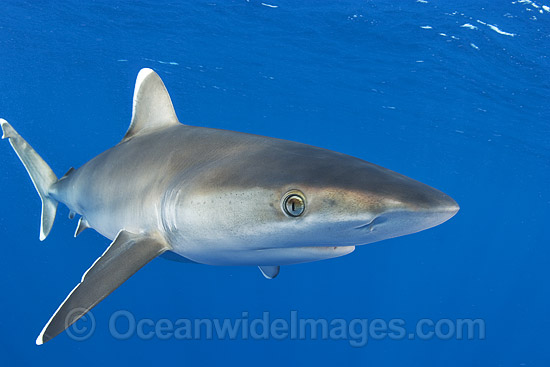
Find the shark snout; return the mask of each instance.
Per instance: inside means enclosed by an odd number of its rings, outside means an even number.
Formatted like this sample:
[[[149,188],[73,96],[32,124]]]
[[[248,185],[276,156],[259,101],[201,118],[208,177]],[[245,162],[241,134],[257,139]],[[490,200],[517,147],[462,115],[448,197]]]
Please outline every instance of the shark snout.
[[[454,216],[460,209],[456,201],[449,196],[434,189],[437,193],[436,197],[430,198],[429,202],[423,202],[421,206],[418,201],[411,203],[403,203],[396,205],[381,213],[364,225],[362,229],[367,230],[373,235],[378,238],[390,238],[418,232],[442,224]]]
[[[388,213],[390,216],[394,215],[402,217],[403,222],[410,227],[411,233],[430,228],[440,224],[452,218],[459,211],[459,206],[455,200],[448,195],[436,189],[424,184],[417,184],[415,181],[415,189],[409,191],[409,195],[398,207],[399,209],[394,214]]]
[[[389,190],[382,195],[379,200],[380,205],[379,210],[375,215],[365,213],[365,221],[354,227],[364,243],[369,243],[386,239],[414,233],[434,227],[445,222],[454,216],[460,209],[458,204],[453,198],[438,190],[411,179],[403,181],[393,192]],[[369,205],[365,203],[365,210]]]
[[[454,199],[446,195],[446,199],[444,203],[430,208],[425,208],[415,213],[414,210],[411,214],[412,216],[416,216],[423,221],[427,227],[419,229],[421,230],[429,228],[436,226],[445,222],[454,216],[459,210],[459,206]]]
[[[432,209],[435,212],[439,212],[449,216],[446,220],[447,220],[453,217],[460,209],[460,208],[457,202],[449,196],[445,194],[446,198],[446,199],[444,204]]]
[[[451,218],[457,213],[459,209],[458,205],[439,208],[435,208],[431,210],[397,210],[385,212],[377,216],[363,225],[354,228],[360,234],[361,244],[365,244],[419,232],[439,225],[445,222]]]

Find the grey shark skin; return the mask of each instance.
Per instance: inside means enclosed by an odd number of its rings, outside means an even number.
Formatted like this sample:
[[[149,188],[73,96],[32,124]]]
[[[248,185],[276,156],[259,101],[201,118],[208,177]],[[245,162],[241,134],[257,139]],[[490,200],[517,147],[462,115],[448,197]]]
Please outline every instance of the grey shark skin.
[[[156,73],[149,69],[142,69],[137,77],[132,122],[123,140],[117,145],[94,158],[78,169],[72,169],[59,180],[49,167],[7,121],[0,119],[3,131],[27,169],[42,200],[41,241],[45,238],[52,227],[58,202],[64,203],[72,212],[81,216],[75,236],[89,226],[114,242],[84,275],[81,281],[54,314],[38,338],[36,344],[42,344],[59,334],[103,299],[149,261],[162,254],[176,256],[179,260],[214,265],[256,265],[268,279],[279,274],[279,266],[338,257],[352,252],[356,246],[416,232],[441,224],[453,216],[460,209],[454,200],[436,189],[374,164],[343,154],[295,142],[229,131],[183,125],[178,121],[166,88]]]

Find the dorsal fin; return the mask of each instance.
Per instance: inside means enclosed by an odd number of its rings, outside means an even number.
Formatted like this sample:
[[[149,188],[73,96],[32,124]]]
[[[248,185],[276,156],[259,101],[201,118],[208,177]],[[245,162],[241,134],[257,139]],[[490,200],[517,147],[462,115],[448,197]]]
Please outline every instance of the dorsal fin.
[[[138,74],[134,91],[132,119],[130,126],[122,141],[128,140],[137,134],[145,130],[152,130],[179,124],[179,122],[176,115],[168,92],[160,77],[152,69],[144,68]]]

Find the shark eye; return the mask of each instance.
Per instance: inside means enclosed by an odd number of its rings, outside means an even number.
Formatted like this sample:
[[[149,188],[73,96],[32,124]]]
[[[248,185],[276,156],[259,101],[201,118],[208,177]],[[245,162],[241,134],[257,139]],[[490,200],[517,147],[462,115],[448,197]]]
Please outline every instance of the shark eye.
[[[298,191],[294,190],[285,194],[283,198],[282,205],[284,212],[288,215],[292,217],[298,217],[304,213],[305,209],[305,199],[303,194]]]

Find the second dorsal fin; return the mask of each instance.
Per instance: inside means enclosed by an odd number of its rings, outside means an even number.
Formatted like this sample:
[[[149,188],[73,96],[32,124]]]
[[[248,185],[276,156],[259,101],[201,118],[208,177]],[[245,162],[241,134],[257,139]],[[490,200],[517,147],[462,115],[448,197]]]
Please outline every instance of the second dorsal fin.
[[[130,126],[122,141],[126,141],[138,134],[146,130],[148,131],[179,124],[179,122],[176,115],[168,92],[164,84],[158,74],[151,69],[145,68],[139,71],[137,78],[134,93],[132,119]]]
[[[62,176],[60,180],[65,178],[69,176],[69,175],[75,171],[74,167],[70,167],[68,171],[66,172],[64,176]]]

